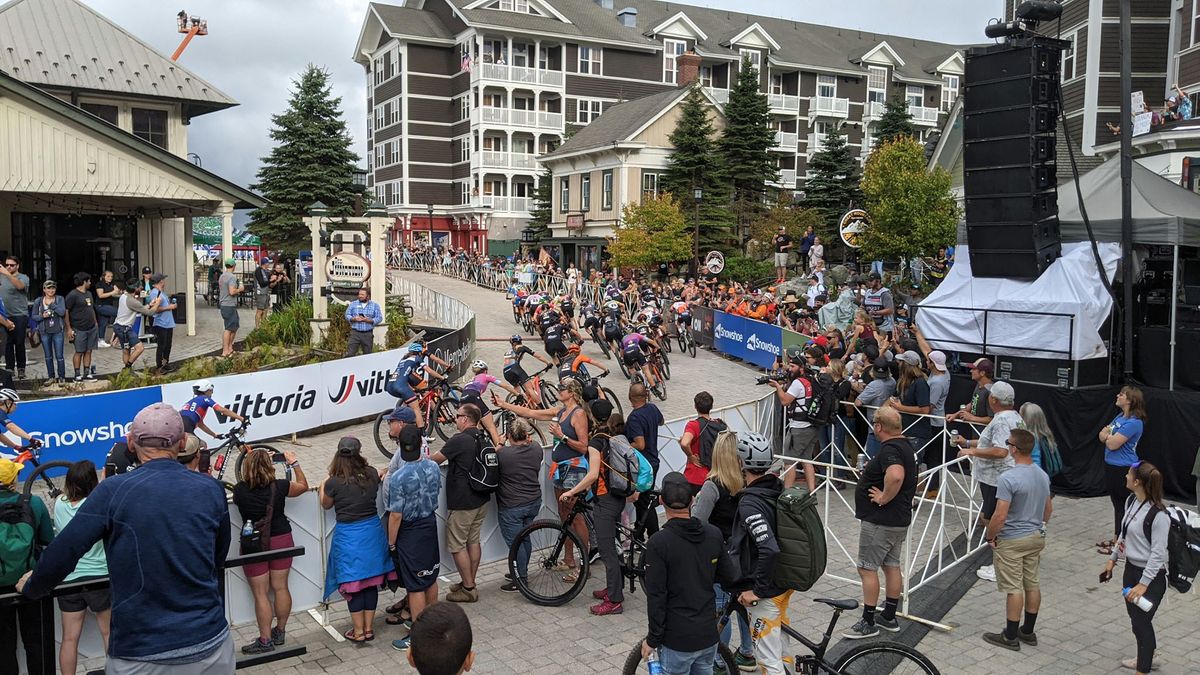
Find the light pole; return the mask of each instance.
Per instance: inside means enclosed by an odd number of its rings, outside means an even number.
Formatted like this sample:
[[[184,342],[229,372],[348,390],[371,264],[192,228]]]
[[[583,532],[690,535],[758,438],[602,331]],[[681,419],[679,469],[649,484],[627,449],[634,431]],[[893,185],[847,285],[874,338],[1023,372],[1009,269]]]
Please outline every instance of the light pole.
[[[693,188],[694,210],[693,237],[693,253],[692,270],[689,276],[696,279],[699,275],[700,264],[699,261],[699,243],[700,221],[699,210],[701,201],[703,197],[703,190],[699,187]]]
[[[432,222],[434,208],[432,204],[427,204],[427,224],[429,231],[429,240],[430,248],[432,249],[434,245],[433,226],[433,220]]]

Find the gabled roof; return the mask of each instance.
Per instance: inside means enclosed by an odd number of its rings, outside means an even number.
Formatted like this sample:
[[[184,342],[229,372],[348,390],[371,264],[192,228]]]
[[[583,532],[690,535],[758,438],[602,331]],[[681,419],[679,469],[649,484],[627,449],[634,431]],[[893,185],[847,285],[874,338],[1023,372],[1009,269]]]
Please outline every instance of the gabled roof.
[[[864,62],[875,62],[877,55],[881,55],[889,62],[893,64],[898,68],[906,65],[905,60],[884,40],[862,55],[858,60]]]
[[[646,32],[646,35],[651,36],[657,35],[676,23],[683,23],[688,27],[689,31],[702,40],[707,40],[708,36],[699,26],[688,17],[684,11],[679,11],[673,16],[661,22],[656,26]]]
[[[771,36],[760,24],[756,22],[742,30],[725,40],[720,41],[722,45],[735,47],[745,38],[752,33],[756,33],[761,37],[775,50],[780,50],[781,46]]]
[[[654,49],[659,44],[642,33],[649,24],[639,21],[640,29],[623,26],[616,18],[616,10],[606,10],[591,0],[551,0],[555,9],[567,22],[552,18],[495,9],[467,9],[475,0],[426,0],[430,2],[449,2],[456,8],[456,12],[465,19],[468,24],[481,27],[493,27],[520,32],[576,37],[584,41],[636,49]],[[629,6],[627,2],[619,2],[618,7]]]
[[[683,99],[690,89],[681,87],[614,105],[604,111],[600,116],[576,133],[561,146],[552,152],[542,156],[541,160],[549,160],[607,147],[630,140],[648,124]]]
[[[63,88],[177,100],[188,104],[187,113],[192,116],[235,106],[237,102],[208,82],[77,0],[14,0],[0,6],[0,70],[39,87]]]

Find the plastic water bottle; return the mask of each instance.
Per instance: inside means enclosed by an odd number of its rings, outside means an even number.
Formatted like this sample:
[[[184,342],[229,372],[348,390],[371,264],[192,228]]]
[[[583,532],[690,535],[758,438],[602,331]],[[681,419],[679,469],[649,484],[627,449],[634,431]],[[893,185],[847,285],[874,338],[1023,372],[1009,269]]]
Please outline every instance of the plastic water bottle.
[[[247,519],[244,524],[242,530],[242,537],[249,537],[253,536],[254,532],[254,526],[251,520]]]
[[[1154,603],[1147,599],[1146,597],[1142,596],[1135,602],[1133,604],[1143,611],[1148,612],[1154,608]],[[1122,590],[1123,595],[1127,596],[1132,589],[1131,587],[1127,587]]]
[[[647,662],[648,670],[651,675],[662,675],[663,671],[660,659],[659,650],[655,649],[652,652]]]

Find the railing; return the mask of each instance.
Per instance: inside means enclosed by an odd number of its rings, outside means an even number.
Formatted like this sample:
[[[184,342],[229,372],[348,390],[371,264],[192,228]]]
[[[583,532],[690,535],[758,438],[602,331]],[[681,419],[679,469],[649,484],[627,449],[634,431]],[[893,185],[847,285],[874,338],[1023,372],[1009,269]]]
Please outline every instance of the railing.
[[[771,111],[779,113],[793,113],[799,111],[799,97],[794,95],[773,94],[769,94],[768,98]]]
[[[937,123],[940,111],[935,107],[916,106],[909,104],[908,111],[912,117],[913,123],[928,125],[932,125]]]
[[[561,71],[500,64],[483,63],[477,65],[472,71],[473,80],[491,80],[516,83],[559,87],[563,86],[565,74]]]
[[[819,133],[809,133],[807,139],[807,151],[810,156],[815,153],[823,150],[827,134]]]
[[[705,91],[711,95],[719,104],[727,104],[729,97],[729,89],[725,89],[710,87],[704,87]]]
[[[796,151],[798,144],[798,136],[796,132],[775,131],[775,150]]]
[[[500,168],[537,169],[537,162],[534,154],[524,153],[512,153],[500,151],[483,150],[479,156],[479,164],[485,168]]]
[[[849,99],[838,97],[814,96],[810,98],[809,116],[816,115],[845,118],[849,117]]]
[[[795,188],[797,177],[797,173],[795,169],[779,169],[779,177],[778,184],[788,188]]]
[[[479,121],[485,123],[561,130],[563,123],[563,114],[558,112],[551,112],[488,106],[481,106],[479,110]]]
[[[527,213],[532,209],[532,198],[526,197],[494,196],[494,211],[520,212]]]
[[[875,102],[869,101],[864,104],[863,120],[873,120],[882,117],[885,110],[885,104],[882,102]]]

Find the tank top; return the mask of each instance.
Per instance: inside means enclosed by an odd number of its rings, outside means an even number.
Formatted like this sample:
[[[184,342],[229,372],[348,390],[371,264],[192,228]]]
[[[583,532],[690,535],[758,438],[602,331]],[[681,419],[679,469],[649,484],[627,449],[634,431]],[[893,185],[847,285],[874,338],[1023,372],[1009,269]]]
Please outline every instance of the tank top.
[[[718,498],[709,516],[709,523],[719,529],[725,542],[730,539],[738,505],[738,500],[736,496],[731,494],[719,481],[711,481],[718,491]]]
[[[564,439],[557,442],[552,452],[552,461],[557,462],[565,462],[580,457],[580,453],[570,448],[565,439],[577,441],[579,440],[575,430],[571,422],[575,413],[580,410],[580,406],[576,406],[561,415],[557,422],[559,428],[560,434]]]

